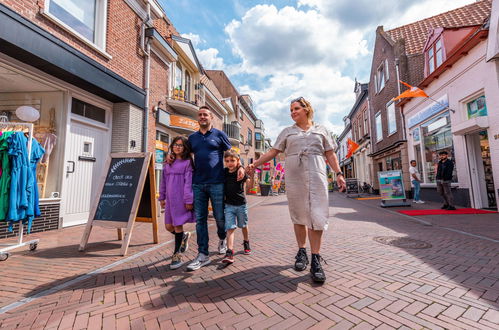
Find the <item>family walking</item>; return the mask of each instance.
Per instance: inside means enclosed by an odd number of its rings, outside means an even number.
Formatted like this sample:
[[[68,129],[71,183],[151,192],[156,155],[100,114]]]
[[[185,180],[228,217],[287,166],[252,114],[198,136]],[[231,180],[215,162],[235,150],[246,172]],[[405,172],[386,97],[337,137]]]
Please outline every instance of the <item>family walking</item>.
[[[238,154],[231,149],[231,145],[226,134],[212,126],[213,115],[208,107],[202,105],[198,112],[199,131],[192,134],[188,138],[178,137],[174,139],[170,148],[170,154],[164,168],[160,192],[161,207],[165,209],[165,228],[175,236],[175,247],[171,265],[172,270],[178,268],[183,264],[182,254],[188,247],[189,233],[184,232],[183,225],[192,222],[196,223],[198,254],[196,258],[187,265],[187,270],[196,270],[210,263],[208,245],[209,241],[207,220],[209,200],[212,206],[217,228],[219,254],[225,254],[222,263],[230,264],[234,262],[234,230],[241,227],[243,234],[243,254],[251,254],[244,183],[257,167],[274,158],[281,152],[285,153],[286,189],[290,214],[298,247],[293,267],[298,271],[304,271],[309,264],[313,281],[321,283],[325,281],[326,277],[321,264],[323,260],[320,254],[323,233],[328,227],[329,207],[327,181],[326,160],[336,174],[338,186],[342,188],[346,185],[334,149],[334,143],[328,130],[323,126],[313,122],[314,110],[309,102],[301,97],[290,101],[290,114],[295,124],[284,129],[279,135],[273,148],[243,170]],[[311,255],[310,260],[306,249],[307,237],[310,245]]]

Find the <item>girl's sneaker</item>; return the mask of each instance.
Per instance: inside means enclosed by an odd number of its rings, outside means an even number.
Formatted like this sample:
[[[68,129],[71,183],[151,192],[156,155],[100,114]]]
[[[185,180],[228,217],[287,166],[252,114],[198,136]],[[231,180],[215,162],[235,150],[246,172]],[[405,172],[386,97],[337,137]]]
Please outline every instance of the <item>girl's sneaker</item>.
[[[185,253],[188,249],[189,246],[188,241],[191,236],[191,232],[185,232],[184,234],[180,248],[180,253]]]
[[[244,250],[244,254],[246,255],[250,255],[251,254],[251,250],[250,246],[249,241],[243,241]]]
[[[182,266],[184,262],[182,261],[182,257],[180,253],[177,253],[172,256],[172,260],[170,265],[170,269],[175,270],[173,269],[177,269]]]
[[[232,250],[228,249],[227,250],[224,259],[223,258],[222,262],[228,264],[232,264],[234,261],[234,255]]]

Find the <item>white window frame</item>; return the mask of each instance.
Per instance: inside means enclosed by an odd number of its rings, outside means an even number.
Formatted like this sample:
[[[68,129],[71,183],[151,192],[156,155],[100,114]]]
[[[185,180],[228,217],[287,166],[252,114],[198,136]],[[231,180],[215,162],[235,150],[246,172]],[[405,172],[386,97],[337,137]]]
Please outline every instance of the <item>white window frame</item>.
[[[107,18],[107,8],[108,0],[96,0],[95,32],[95,40],[94,42],[88,39],[75,30],[73,28],[62,21],[57,17],[54,14],[50,13],[50,4],[51,0],[45,0],[45,5],[42,14],[65,30],[70,33],[89,46],[96,50],[101,54],[111,60],[112,56],[106,52]]]
[[[395,104],[392,100],[391,102],[388,102],[386,106],[387,117],[388,135],[389,136],[390,136],[396,133],[398,129],[397,127],[396,114]],[[390,108],[392,105],[393,107],[393,114],[394,118],[393,118],[395,126],[393,131],[391,131],[390,121],[391,123]]]
[[[376,138],[376,142],[379,142],[383,140],[383,127],[382,123],[381,112],[377,112],[375,115],[375,124]],[[378,129],[378,123],[377,121],[379,117],[380,124],[380,128],[381,134],[379,134]]]
[[[378,93],[382,91],[386,85],[386,83],[388,79],[387,72],[387,59],[385,59],[385,60],[381,62],[379,66],[377,68],[375,75],[375,87],[376,93]],[[382,82],[383,84],[380,88],[380,72],[383,71],[383,77]]]

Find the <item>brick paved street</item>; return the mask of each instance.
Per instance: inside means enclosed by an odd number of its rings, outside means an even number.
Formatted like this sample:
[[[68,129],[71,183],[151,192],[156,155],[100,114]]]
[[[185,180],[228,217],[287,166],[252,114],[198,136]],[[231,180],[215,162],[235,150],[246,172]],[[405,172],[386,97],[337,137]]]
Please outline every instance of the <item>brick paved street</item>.
[[[347,329],[432,328],[496,329],[499,322],[499,244],[486,239],[466,235],[435,226],[428,226],[380,208],[375,205],[345,198],[336,193],[331,196],[334,215],[323,249],[328,279],[323,286],[312,285],[308,272],[299,273],[292,269],[296,247],[284,196],[264,198],[252,197],[251,203],[263,202],[250,209],[251,236],[253,252],[252,256],[236,255],[236,263],[226,268],[222,267],[220,256],[212,255],[212,264],[195,272],[172,271],[168,268],[172,245],[168,244],[51,293],[45,291],[78,276],[118,260],[116,242],[97,243],[85,255],[75,251],[82,229],[63,230],[39,235],[43,240],[35,253],[15,252],[8,261],[0,264],[0,274],[3,278],[0,307],[40,292],[45,294],[0,315],[0,329],[25,328],[123,329],[222,328],[281,329],[330,328]],[[377,236],[407,237],[430,243],[433,247],[425,249],[399,248],[381,244],[372,239]],[[135,232],[130,255],[153,247],[148,237],[148,227],[140,225]],[[115,232],[105,231],[93,237],[96,241]],[[196,247],[193,243],[186,257],[194,258]],[[171,238],[162,231],[162,242]],[[216,236],[212,226],[210,238]],[[215,249],[216,240],[212,239],[211,246]],[[236,235],[237,246],[242,239]],[[497,225],[489,230],[498,230]]]

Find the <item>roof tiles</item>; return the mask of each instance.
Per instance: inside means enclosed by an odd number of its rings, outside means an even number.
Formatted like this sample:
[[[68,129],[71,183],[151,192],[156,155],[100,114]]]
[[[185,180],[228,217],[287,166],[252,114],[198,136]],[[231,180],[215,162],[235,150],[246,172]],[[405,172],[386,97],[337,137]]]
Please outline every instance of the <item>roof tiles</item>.
[[[385,32],[394,40],[405,39],[406,54],[415,54],[422,53],[424,45],[428,35],[429,30],[434,28],[441,27],[447,28],[469,26],[482,24],[490,14],[491,10],[491,0],[483,0],[434,16],[409,24],[387,31]]]

